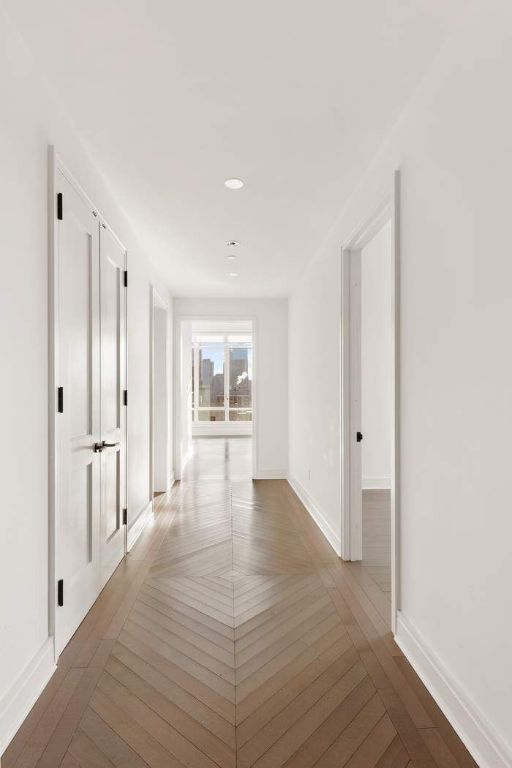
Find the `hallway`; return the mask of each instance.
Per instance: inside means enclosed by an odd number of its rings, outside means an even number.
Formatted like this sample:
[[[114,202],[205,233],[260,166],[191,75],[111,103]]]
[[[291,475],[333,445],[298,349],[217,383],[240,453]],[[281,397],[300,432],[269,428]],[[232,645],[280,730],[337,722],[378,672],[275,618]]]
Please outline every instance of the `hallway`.
[[[61,657],[58,669],[2,759],[2,768],[56,768],[127,766],[135,768],[181,766],[200,768],[307,766],[418,768],[476,765],[393,642],[383,620],[363,591],[357,569],[339,561],[288,485],[282,481],[239,482],[205,481],[181,483],[172,493],[159,498],[154,521],[118,569]]]

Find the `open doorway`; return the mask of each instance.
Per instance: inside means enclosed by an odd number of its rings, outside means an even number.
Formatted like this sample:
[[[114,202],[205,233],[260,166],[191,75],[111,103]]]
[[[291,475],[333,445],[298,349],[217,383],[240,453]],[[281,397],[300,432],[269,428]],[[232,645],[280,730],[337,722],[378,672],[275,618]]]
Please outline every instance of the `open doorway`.
[[[254,373],[254,341],[253,324],[251,320],[195,319],[181,322],[181,442],[181,480],[227,479],[231,480],[250,479],[253,475]]]
[[[342,552],[344,560],[359,561],[358,568],[361,584],[384,620],[394,631],[398,606],[399,561],[398,494],[398,458],[399,370],[398,265],[399,261],[398,208],[399,177],[396,173],[394,193],[347,244],[342,253]]]

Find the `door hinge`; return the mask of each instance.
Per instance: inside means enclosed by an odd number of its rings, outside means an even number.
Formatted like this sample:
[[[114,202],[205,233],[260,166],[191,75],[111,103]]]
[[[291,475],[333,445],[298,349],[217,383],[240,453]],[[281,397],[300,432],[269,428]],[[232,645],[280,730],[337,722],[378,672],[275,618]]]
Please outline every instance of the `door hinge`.
[[[361,442],[363,440],[363,436],[362,432],[358,431],[357,430],[356,437],[357,442]]]
[[[126,406],[127,406],[128,402],[128,393],[126,389],[124,390],[123,391],[123,405]]]
[[[122,523],[123,525],[127,525],[127,510],[125,507],[122,511]]]
[[[124,283],[124,287],[127,287],[128,285],[128,271],[126,270],[124,270],[123,279]]]
[[[64,584],[62,579],[60,579],[57,583],[57,602],[59,607],[62,607],[64,604]]]
[[[59,413],[63,413],[64,407],[64,402],[63,387],[58,387],[57,392],[57,409]]]
[[[57,216],[58,220],[62,220],[63,218],[63,194],[61,193],[57,193]]]

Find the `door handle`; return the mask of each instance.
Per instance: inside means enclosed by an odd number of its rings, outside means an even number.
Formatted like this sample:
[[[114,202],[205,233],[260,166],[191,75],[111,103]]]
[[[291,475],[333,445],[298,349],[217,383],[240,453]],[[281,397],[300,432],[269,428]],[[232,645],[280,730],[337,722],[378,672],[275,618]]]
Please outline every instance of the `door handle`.
[[[358,431],[357,430],[356,437],[357,442],[361,442],[363,440],[363,436],[362,432]]]
[[[113,443],[108,443],[105,441],[100,441],[102,442],[98,442],[94,443],[93,447],[93,451],[96,453],[102,452],[104,448],[116,447],[120,445],[120,443],[119,442]]]

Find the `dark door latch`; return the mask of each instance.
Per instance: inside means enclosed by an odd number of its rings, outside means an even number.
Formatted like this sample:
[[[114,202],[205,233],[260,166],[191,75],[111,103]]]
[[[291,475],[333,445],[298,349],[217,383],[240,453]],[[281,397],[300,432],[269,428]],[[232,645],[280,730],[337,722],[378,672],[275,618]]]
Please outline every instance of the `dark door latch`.
[[[357,442],[361,442],[363,440],[363,436],[362,432],[358,431],[357,430],[356,437]]]
[[[98,442],[93,445],[93,451],[97,453],[102,451],[106,448],[116,447],[120,445],[120,443],[119,442],[113,443],[109,443],[105,441],[100,441],[102,442]]]

